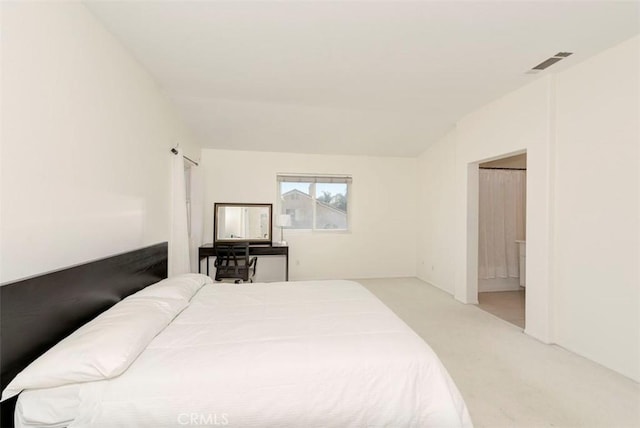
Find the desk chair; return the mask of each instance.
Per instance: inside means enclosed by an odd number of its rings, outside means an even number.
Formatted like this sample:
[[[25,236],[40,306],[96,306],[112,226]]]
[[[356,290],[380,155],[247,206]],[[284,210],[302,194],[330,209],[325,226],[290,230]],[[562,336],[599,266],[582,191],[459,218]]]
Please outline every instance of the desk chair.
[[[223,279],[233,279],[235,283],[246,282],[252,282],[256,272],[257,262],[257,257],[249,257],[249,243],[233,243],[231,244],[217,244],[214,246],[216,258],[214,265],[216,269],[215,280],[220,281]]]

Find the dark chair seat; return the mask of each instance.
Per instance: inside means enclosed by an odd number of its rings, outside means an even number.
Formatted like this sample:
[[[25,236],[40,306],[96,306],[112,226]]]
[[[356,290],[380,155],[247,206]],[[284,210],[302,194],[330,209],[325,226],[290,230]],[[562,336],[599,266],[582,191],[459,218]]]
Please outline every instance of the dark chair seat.
[[[231,244],[215,244],[215,248],[216,259],[214,265],[216,269],[215,280],[220,281],[224,279],[233,279],[237,284],[241,281],[247,282],[252,282],[256,272],[257,262],[257,257],[249,257],[249,243],[233,243]]]

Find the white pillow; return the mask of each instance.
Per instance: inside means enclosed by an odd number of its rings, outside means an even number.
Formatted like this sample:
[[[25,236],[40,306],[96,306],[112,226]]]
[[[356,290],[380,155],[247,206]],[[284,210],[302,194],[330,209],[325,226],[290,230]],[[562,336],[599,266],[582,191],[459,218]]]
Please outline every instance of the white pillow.
[[[150,298],[127,298],[118,303],[64,339],[37,359],[16,376],[2,392],[2,402],[26,389],[48,388],[75,383],[108,379],[119,375],[125,371],[157,334],[163,330],[189,303],[182,299]]]
[[[130,298],[147,297],[155,297],[175,299],[183,299],[189,301],[203,285],[213,283],[212,279],[206,275],[189,273],[175,276],[163,280],[149,286],[128,297]]]

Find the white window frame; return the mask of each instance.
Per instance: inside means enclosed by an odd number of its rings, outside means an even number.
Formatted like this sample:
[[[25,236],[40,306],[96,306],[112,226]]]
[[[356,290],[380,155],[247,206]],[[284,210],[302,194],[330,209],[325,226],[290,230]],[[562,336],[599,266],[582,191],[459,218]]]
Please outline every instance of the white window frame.
[[[312,201],[312,213],[313,217],[311,223],[312,227],[308,229],[287,227],[285,229],[289,231],[302,231],[318,233],[350,233],[352,228],[352,184],[353,180],[351,175],[308,174],[278,173],[276,177],[277,211],[278,215],[283,214],[281,187],[281,182],[299,182],[310,183],[310,194]],[[346,213],[347,229],[326,229],[316,228],[316,195],[316,183],[343,183],[347,185],[347,209]]]

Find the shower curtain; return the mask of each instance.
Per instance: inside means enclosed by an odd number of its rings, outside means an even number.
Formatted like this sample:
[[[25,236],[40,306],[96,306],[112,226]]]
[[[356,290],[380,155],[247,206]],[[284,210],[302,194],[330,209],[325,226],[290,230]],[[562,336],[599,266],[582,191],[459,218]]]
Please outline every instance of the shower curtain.
[[[479,169],[479,279],[506,278],[514,278],[519,276],[519,261],[517,240],[525,240],[526,192],[526,170],[513,170]]]

